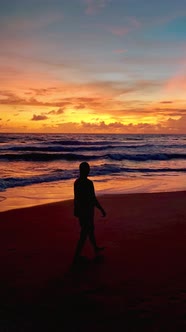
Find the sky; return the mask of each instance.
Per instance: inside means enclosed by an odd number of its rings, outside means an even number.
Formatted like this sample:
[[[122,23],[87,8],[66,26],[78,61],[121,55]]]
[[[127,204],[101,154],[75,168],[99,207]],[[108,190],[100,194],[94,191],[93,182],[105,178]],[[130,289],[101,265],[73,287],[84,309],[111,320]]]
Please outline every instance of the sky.
[[[53,0],[0,0],[0,133],[17,132],[32,133],[36,132],[49,133],[174,133],[186,133],[186,0]]]

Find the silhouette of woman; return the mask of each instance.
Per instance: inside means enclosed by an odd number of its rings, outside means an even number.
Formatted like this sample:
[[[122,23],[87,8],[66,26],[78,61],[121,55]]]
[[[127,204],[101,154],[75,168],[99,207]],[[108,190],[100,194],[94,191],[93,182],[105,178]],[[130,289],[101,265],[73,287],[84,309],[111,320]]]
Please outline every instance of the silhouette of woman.
[[[76,249],[74,259],[74,264],[79,258],[84,245],[88,236],[93,248],[96,255],[105,248],[101,247],[98,247],[96,241],[94,231],[94,208],[97,207],[102,213],[103,217],[105,217],[106,213],[98,201],[96,197],[93,182],[87,178],[90,170],[90,165],[86,162],[82,162],[79,166],[80,174],[79,178],[75,180],[74,185],[74,214],[79,220],[80,225],[81,229],[80,236]]]

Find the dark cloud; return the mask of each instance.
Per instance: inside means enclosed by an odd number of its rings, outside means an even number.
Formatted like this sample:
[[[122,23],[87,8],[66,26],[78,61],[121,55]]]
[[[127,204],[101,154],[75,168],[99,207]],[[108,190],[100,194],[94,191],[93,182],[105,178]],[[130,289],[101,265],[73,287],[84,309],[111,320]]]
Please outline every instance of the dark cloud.
[[[172,101],[162,101],[159,103],[166,104],[172,104],[174,102]]]
[[[40,121],[48,119],[49,118],[45,115],[36,115],[34,114],[31,120],[34,121]]]
[[[140,133],[153,132],[155,131],[155,126],[150,124],[144,123],[140,123],[135,125],[132,123],[126,125],[120,122],[115,122],[108,124],[107,124],[103,121],[102,121],[98,123],[87,123],[82,121],[81,124],[82,128],[87,132],[100,132],[114,133],[112,132],[119,133],[129,133],[136,132]]]
[[[162,115],[174,117],[176,116],[179,117],[177,116],[182,116],[186,114],[186,109],[170,108],[163,109],[159,108],[155,108],[154,110],[150,110],[150,112],[149,113],[157,115]]]
[[[110,81],[87,83],[85,87],[85,85],[75,85],[70,91],[70,88],[64,88],[64,92],[56,88],[38,89],[32,89],[33,95],[31,98],[28,94],[28,91],[25,91],[25,97],[21,97],[9,91],[4,90],[0,92],[0,104],[5,105],[44,106],[58,107],[61,108],[71,106],[76,109],[82,109],[87,107],[92,108],[97,108],[101,106],[105,107],[104,103],[114,103],[116,102],[115,98],[127,94],[142,91],[147,91],[158,88],[160,86],[160,82],[151,80],[139,80],[133,83],[121,82],[114,82]],[[83,90],[82,92],[82,96],[78,97],[68,97],[61,99],[52,100],[53,94],[65,92],[71,95],[75,90],[75,92],[79,89],[87,89],[91,91],[95,91],[95,95],[90,97],[83,96]],[[48,94],[51,98],[51,101],[41,101],[38,96],[44,96]]]
[[[56,90],[57,92],[57,88],[55,87],[50,87],[46,88],[31,88],[30,90],[31,92],[29,93],[33,93],[37,96],[47,96],[47,95],[55,92]]]
[[[84,104],[78,104],[80,105],[75,105],[74,107],[76,110],[83,109],[86,107]]]
[[[186,131],[186,114],[184,115],[177,120],[170,118],[167,120],[166,124],[170,131],[171,130],[173,132],[184,133],[185,135]]]
[[[59,110],[53,110],[48,112],[47,114],[52,115],[59,115],[64,113],[64,109],[62,108],[57,109]]]
[[[46,106],[59,107],[63,107],[67,106],[71,104],[70,99],[65,101],[61,100],[57,100],[52,102],[43,102],[37,99],[32,97],[27,99],[28,98],[21,98],[13,94],[9,95],[6,95],[6,98],[0,99],[0,105],[13,105],[32,106]]]
[[[61,123],[56,126],[57,131],[69,132],[69,129],[72,128],[74,133],[118,133],[122,134],[127,133],[131,134],[132,133],[150,134],[153,133],[179,133],[186,134],[186,115],[184,115],[177,120],[170,118],[167,120],[161,121],[161,123],[155,124],[151,124],[143,122],[136,124],[131,123],[127,124],[123,124],[122,122],[116,121],[107,125],[104,121],[101,121],[92,123],[83,121],[80,123],[71,122]]]
[[[83,96],[77,97],[67,97],[63,99],[59,100],[60,99],[49,102],[44,102],[33,97],[29,98],[21,98],[14,94],[9,91],[0,91],[2,98],[0,100],[0,104],[16,106],[36,106],[50,107],[55,108],[50,111],[43,113],[42,116],[53,115],[55,116],[62,115],[69,106],[72,111],[85,110],[87,109],[92,111],[90,112],[95,115],[95,117],[106,114],[110,116],[113,120],[118,121],[123,121],[124,118],[128,116],[134,116],[138,118],[138,119],[143,116],[165,116],[169,117],[182,116],[186,113],[186,110],[180,107],[175,108],[171,107],[171,104],[174,104],[174,101],[168,100],[163,100],[159,102],[159,107],[153,107],[152,102],[148,101],[132,100],[125,100],[123,95],[121,100],[109,95],[107,96],[102,95],[87,97]],[[125,95],[126,90],[131,91],[136,91],[139,89],[148,89],[154,86],[157,82],[150,82],[146,80],[136,82],[132,88],[126,88],[122,91]],[[21,109],[15,113],[16,113],[25,111]],[[168,107],[164,108],[166,104]]]
[[[163,128],[165,132],[165,129],[160,125],[162,124],[156,125],[155,125],[144,123],[135,124],[131,123],[126,125],[120,122],[115,122],[108,124],[107,124],[103,121],[92,123],[82,121],[81,123],[70,122],[58,124],[56,128],[55,129],[65,132],[69,132],[69,128],[73,128],[73,132],[80,133],[121,133],[119,134],[126,133],[150,133],[163,132]]]
[[[60,111],[58,109],[59,113],[56,114],[61,114],[61,110],[68,106],[72,106],[76,109],[84,108],[88,105],[92,106],[96,106],[100,104],[101,101],[102,103],[102,98],[100,97],[70,97],[59,100],[55,100],[50,102],[43,102],[34,97],[28,98],[22,98],[8,91],[2,91],[4,92],[0,92],[0,93],[3,97],[4,98],[0,99],[0,104],[3,105],[14,105],[35,106],[46,106],[59,107]]]

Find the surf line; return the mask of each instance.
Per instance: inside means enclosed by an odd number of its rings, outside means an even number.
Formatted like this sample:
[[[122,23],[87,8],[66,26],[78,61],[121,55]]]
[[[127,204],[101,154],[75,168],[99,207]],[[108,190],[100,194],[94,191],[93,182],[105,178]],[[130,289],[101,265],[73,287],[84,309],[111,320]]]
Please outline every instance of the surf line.
[[[7,199],[7,197],[1,196],[0,197],[0,202],[1,202]]]

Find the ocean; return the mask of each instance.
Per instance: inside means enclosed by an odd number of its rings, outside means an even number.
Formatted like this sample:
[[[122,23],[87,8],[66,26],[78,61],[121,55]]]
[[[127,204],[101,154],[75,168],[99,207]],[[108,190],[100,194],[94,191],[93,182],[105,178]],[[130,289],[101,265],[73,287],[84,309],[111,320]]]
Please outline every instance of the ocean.
[[[79,172],[78,168],[81,161],[88,161],[91,167],[90,176],[94,183],[97,194],[118,193],[151,192],[164,191],[177,191],[186,189],[186,135],[145,135],[141,134],[137,135],[117,134],[3,134],[0,134],[0,211],[22,206],[27,206],[49,202],[68,199],[73,197],[73,182],[78,176]]]

